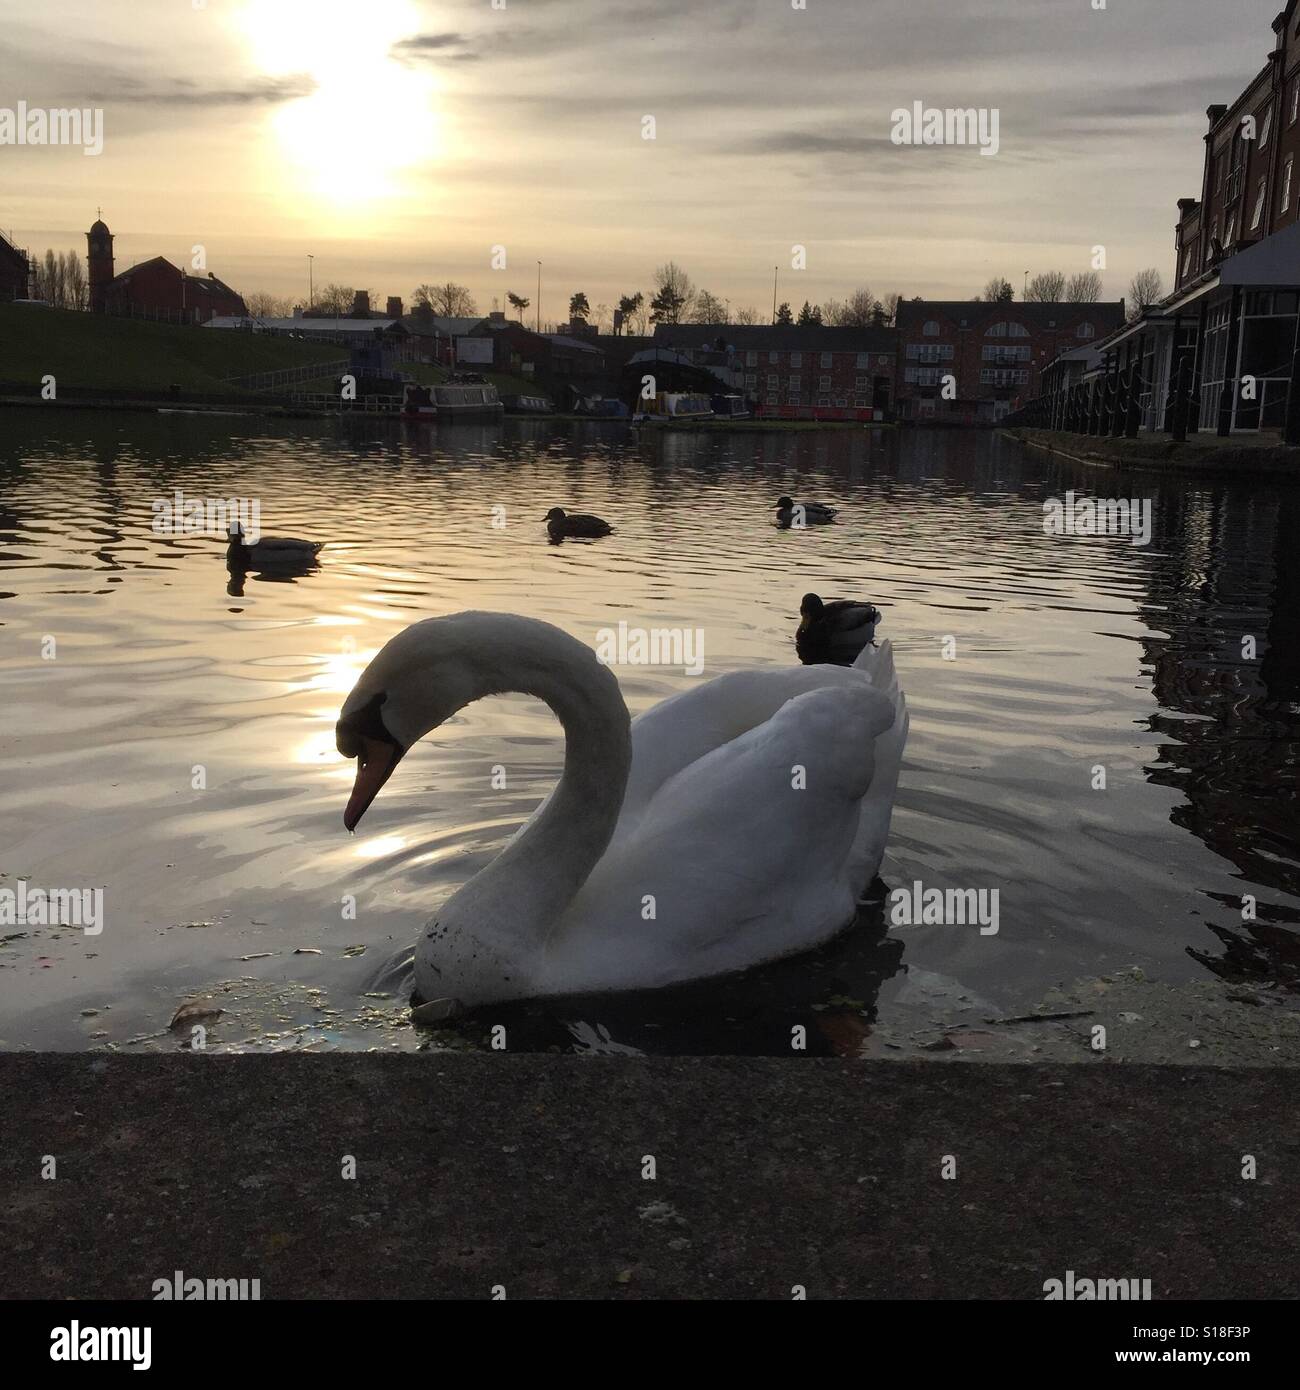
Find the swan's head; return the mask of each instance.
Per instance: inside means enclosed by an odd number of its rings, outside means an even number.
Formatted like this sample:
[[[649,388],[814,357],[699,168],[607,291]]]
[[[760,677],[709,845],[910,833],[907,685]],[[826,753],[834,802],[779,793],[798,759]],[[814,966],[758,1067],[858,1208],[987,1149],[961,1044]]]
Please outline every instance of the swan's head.
[[[791,510],[794,505],[792,498],[788,496],[783,496],[778,499],[777,506],[778,510]]]
[[[553,507],[548,512],[544,520],[549,523],[558,525],[562,525],[566,519],[566,512],[561,507]]]
[[[356,777],[344,817],[346,828],[353,830],[408,750],[467,704],[490,695],[513,691],[542,694],[566,673],[585,682],[617,682],[589,648],[549,624],[508,614],[484,612],[467,612],[419,621],[393,637],[374,657],[343,704],[336,727],[336,746],[343,757],[357,759]]]

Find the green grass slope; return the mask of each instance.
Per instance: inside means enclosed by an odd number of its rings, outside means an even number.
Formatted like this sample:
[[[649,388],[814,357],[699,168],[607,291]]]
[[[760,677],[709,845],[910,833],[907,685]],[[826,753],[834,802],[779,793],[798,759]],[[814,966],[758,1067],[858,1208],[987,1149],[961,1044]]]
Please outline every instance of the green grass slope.
[[[173,383],[186,393],[229,393],[226,378],[338,360],[348,353],[336,344],[316,344],[259,334],[163,324],[66,311],[0,304],[0,382],[39,384],[43,376],[53,374],[58,387],[167,392]]]

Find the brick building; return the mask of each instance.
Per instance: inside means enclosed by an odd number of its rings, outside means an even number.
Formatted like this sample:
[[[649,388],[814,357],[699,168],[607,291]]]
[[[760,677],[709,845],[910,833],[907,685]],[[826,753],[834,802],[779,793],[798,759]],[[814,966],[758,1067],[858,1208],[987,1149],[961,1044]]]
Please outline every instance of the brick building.
[[[113,235],[102,220],[97,220],[87,233],[89,306],[92,312],[160,319],[175,322],[205,323],[217,316],[245,316],[248,310],[241,296],[213,275],[191,276],[159,255],[114,275]]]
[[[1043,369],[1063,353],[1098,342],[1124,322],[1124,302],[1060,303],[913,300],[900,302],[897,312],[899,369],[898,410],[900,419],[967,424],[992,423],[1040,393]]]
[[[1300,0],[1290,0],[1272,22],[1273,45],[1264,66],[1232,103],[1208,106],[1200,195],[1179,200],[1175,238],[1174,291],[1103,345],[1107,372],[1122,372],[1136,365],[1142,374],[1141,425],[1149,429],[1166,429],[1171,417],[1171,391],[1181,369],[1193,395],[1190,427],[1226,433],[1280,428],[1283,424],[1300,308]]]
[[[762,414],[808,415],[832,412],[891,411],[895,396],[897,334],[889,327],[851,328],[787,325],[685,325],[657,324],[652,345],[679,353],[696,365],[710,369],[728,387],[756,402]]]
[[[26,253],[11,243],[7,238],[0,234],[0,302],[9,302],[15,299],[24,299],[28,297],[31,273],[31,267]]]

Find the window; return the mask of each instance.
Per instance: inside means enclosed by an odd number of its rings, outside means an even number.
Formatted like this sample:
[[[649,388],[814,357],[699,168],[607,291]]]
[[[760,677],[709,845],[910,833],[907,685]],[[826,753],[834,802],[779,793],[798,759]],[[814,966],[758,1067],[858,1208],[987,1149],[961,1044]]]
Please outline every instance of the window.
[[[1225,230],[1224,243],[1225,247],[1231,247],[1234,241],[1236,230],[1236,213],[1234,212],[1229,217]]]
[[[941,330],[938,321],[928,321],[924,324],[923,331],[924,336],[938,336]]]
[[[1021,338],[1030,336],[1028,330],[1022,325],[1018,323],[1010,323],[1005,321],[994,324],[986,330],[985,337],[1012,337]]]
[[[817,402],[818,406],[825,407],[831,405],[830,397],[827,395],[819,395]]]
[[[802,366],[802,358],[803,354],[800,352],[791,352],[790,357],[790,366],[793,368],[798,368]]]
[[[790,394],[788,397],[788,404],[796,407],[801,405],[801,397],[797,394]]]
[[[1257,230],[1260,225],[1264,209],[1266,190],[1266,178],[1260,178],[1250,226],[1251,231]]]
[[[1094,325],[1086,321],[1078,325],[1076,332],[1076,337],[1084,340],[1094,338],[1096,331]]]
[[[1300,77],[1292,82],[1288,125],[1294,125],[1300,115]]]
[[[857,354],[856,365],[859,370],[870,367],[870,354],[865,352],[861,352]]]
[[[758,382],[757,373],[752,373],[745,376],[745,386],[752,388],[756,388]]]
[[[775,374],[770,374],[767,378],[767,386],[769,391],[774,392],[778,391],[780,386],[779,377]]]
[[[1001,386],[1020,385],[1027,384],[1028,378],[1028,370],[992,368],[983,368],[980,374],[981,384],[986,385]]]
[[[1259,146],[1260,151],[1265,150],[1268,146],[1271,135],[1273,118],[1273,109],[1270,104],[1263,118],[1260,129]]]
[[[798,375],[791,375],[788,380],[788,390],[793,393],[798,393],[801,389],[801,377]]]
[[[833,367],[833,353],[829,352],[822,352],[820,359],[820,364],[823,369],[828,369]]]
[[[1194,263],[1194,259],[1196,247],[1194,243],[1188,245],[1184,255],[1181,274],[1185,278],[1190,272]]]
[[[993,344],[985,344],[982,353],[982,360],[1003,363],[1011,363],[1029,360],[1031,353],[1029,345],[1017,345],[1013,346]]]
[[[831,386],[831,377],[828,375],[822,375],[819,379],[819,389],[823,391],[828,391]]]
[[[954,355],[954,346],[950,344],[922,344],[915,343],[907,345],[906,356],[910,359],[931,362],[952,360]],[[887,364],[888,359],[882,359],[882,365]]]
[[[758,365],[758,352],[755,350],[749,350],[746,354],[746,366],[750,367],[754,367]]]
[[[1293,173],[1294,155],[1287,157],[1283,170],[1282,189],[1279,208],[1279,215],[1286,213],[1289,208]]]
[[[779,351],[770,351],[768,359],[770,365],[779,365],[780,355]]]
[[[859,375],[855,379],[855,387],[859,389],[864,389],[869,384],[866,376]]]

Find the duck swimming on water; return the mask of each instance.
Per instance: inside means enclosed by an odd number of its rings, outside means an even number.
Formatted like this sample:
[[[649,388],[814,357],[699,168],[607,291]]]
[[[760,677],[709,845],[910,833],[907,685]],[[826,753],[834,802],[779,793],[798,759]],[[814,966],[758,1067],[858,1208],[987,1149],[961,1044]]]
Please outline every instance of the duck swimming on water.
[[[777,508],[777,524],[784,529],[794,526],[797,530],[809,525],[820,525],[833,523],[839,509],[821,503],[808,501],[796,503],[789,496],[783,496],[778,499]]]
[[[874,633],[881,616],[875,605],[848,600],[822,600],[816,593],[807,593],[801,601],[800,610],[801,619],[795,637],[796,650],[803,664],[825,664],[852,665],[867,645],[874,645]]]
[[[614,528],[600,517],[589,514],[572,514],[559,507],[552,507],[544,519],[551,539],[557,541],[567,537],[597,538],[611,534]]]
[[[244,569],[293,568],[313,565],[324,543],[299,538],[263,536],[251,545],[245,543],[245,533],[241,523],[235,521],[229,527],[229,546],[226,559],[232,566]]]

